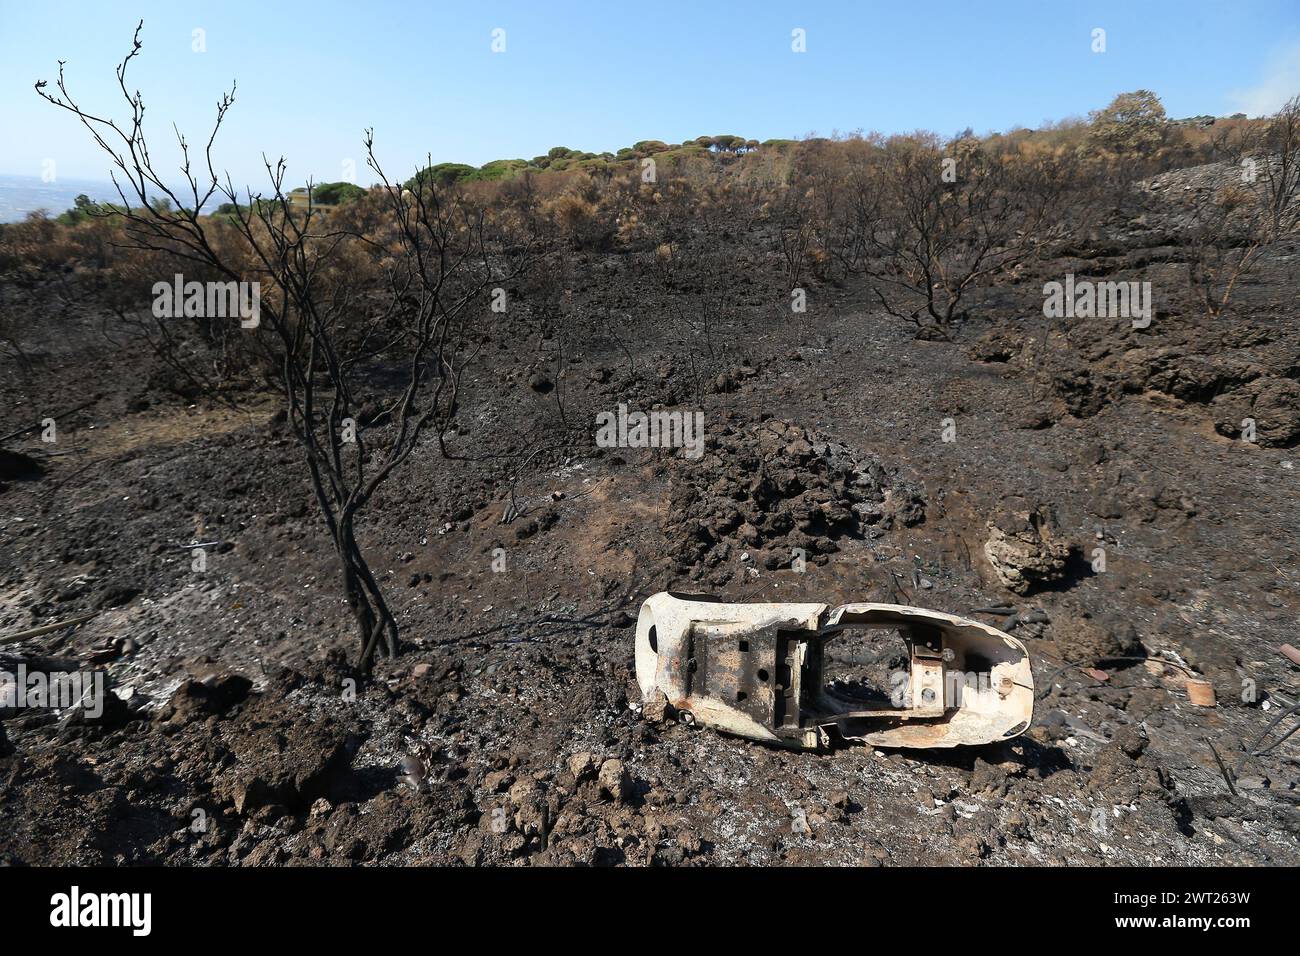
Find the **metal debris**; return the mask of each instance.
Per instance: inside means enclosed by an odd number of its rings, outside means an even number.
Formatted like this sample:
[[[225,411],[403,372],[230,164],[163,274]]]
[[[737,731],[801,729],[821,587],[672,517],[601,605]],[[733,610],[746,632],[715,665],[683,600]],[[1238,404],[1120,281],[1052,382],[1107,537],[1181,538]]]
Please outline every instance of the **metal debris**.
[[[642,605],[636,633],[636,672],[644,702],[662,693],[684,721],[754,739],[801,749],[824,749],[836,742],[853,741],[888,747],[935,748],[984,744],[1014,737],[1026,730],[1032,718],[1034,693],[1028,653],[1019,641],[984,623],[907,605],[864,603],[834,607],[818,603],[729,604],[707,596],[660,593]],[[887,700],[829,688],[825,681],[826,646],[847,632],[860,629],[897,632],[905,645],[907,668],[891,674]]]
[[[21,642],[39,636],[73,627],[87,622],[98,616],[99,612],[95,611],[58,622],[35,627],[16,633],[0,637],[0,645]]]
[[[1213,685],[1209,680],[1188,678],[1185,683],[1185,689],[1189,702],[1196,706],[1210,708],[1216,706],[1217,701]]]

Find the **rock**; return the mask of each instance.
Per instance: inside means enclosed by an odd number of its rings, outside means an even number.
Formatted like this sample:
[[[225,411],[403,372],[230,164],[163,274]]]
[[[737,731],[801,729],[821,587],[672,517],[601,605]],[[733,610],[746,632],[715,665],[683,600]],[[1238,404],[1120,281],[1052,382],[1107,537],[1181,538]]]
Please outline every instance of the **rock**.
[[[969,789],[972,794],[995,793],[1000,795],[1005,793],[1007,782],[1007,771],[1001,766],[987,761],[977,756],[972,774]]]
[[[412,671],[412,676],[418,679],[422,679],[430,676],[434,669],[432,664],[425,662],[415,665]]]
[[[1067,413],[1078,418],[1086,418],[1096,414],[1111,401],[1119,389],[1119,381],[1115,375],[1103,372],[1088,363],[1088,359],[1069,354],[1053,353],[1051,361],[1054,366],[1050,378],[1050,387]],[[1031,416],[1037,413],[1028,411]]]
[[[769,418],[747,423],[737,415],[709,434],[709,454],[700,462],[673,474],[669,512],[662,526],[672,544],[669,556],[681,572],[716,584],[736,573],[751,574],[761,568],[772,570],[804,565],[795,562],[824,563],[825,556],[841,550],[843,539],[864,537],[872,524],[887,530],[896,525],[911,526],[925,520],[922,492],[892,478],[878,459],[837,442],[824,441],[795,423]]]
[[[642,704],[642,718],[649,723],[662,723],[668,716],[668,703],[667,698],[663,693],[656,690]]]
[[[589,752],[580,752],[572,755],[568,761],[568,770],[576,780],[580,781],[594,774],[596,769],[595,760]]]
[[[1214,427],[1218,433],[1227,437],[1236,438],[1240,436],[1245,419],[1253,417],[1253,389],[1244,388],[1215,397],[1211,404],[1214,417]]]
[[[1120,656],[1144,656],[1146,651],[1135,627],[1131,621],[1121,619],[1107,626],[1107,632],[1117,651]]]
[[[1265,371],[1259,366],[1229,354],[1211,355],[1188,355],[1179,347],[1137,348],[1126,354],[1121,364],[1143,388],[1163,392],[1186,402],[1207,403],[1219,395],[1233,391],[1260,377]]]
[[[889,859],[889,854],[882,846],[873,846],[865,849],[860,865],[870,867],[881,867],[885,865]]]
[[[1300,441],[1300,383],[1288,378],[1262,377],[1238,389],[1216,396],[1212,402],[1216,431],[1228,437],[1243,437],[1243,426],[1249,418],[1254,420],[1255,436],[1253,441],[1263,447],[1291,447]]]
[[[988,522],[989,537],[984,547],[984,552],[998,579],[1005,587],[1017,594],[1027,594],[1044,585],[1063,580],[1066,576],[1069,561],[1077,550],[1076,546],[1053,538],[1055,521],[1050,509],[1042,505],[1029,505],[1023,498],[1010,498],[1005,500],[999,513]]]
[[[276,719],[256,723],[241,734],[232,735],[234,763],[214,780],[213,791],[219,798],[232,801],[237,813],[246,814],[263,806],[279,804],[296,813],[311,807],[318,799],[342,790],[351,778],[351,759],[357,742],[333,720],[305,721],[286,715],[277,715]]]
[[[886,490],[883,508],[884,514],[884,527],[889,528],[896,524],[906,527],[911,527],[923,522],[925,518],[924,502],[919,493],[902,487]]]
[[[8,740],[3,725],[0,725],[0,757],[4,757],[8,756],[14,752],[14,747]]]
[[[94,697],[84,697],[82,702],[98,713],[94,716],[82,705],[70,709],[62,722],[63,727],[96,726],[113,729],[122,727],[136,715],[124,699],[105,685],[101,694],[96,693]]]
[[[482,833],[472,832],[466,837],[457,854],[463,863],[468,866],[476,866],[482,863],[482,850],[484,839]]]
[[[617,803],[623,803],[630,794],[631,786],[631,779],[622,761],[617,759],[608,759],[602,763],[598,776],[598,781],[602,795],[607,795]]]
[[[1054,417],[1050,409],[1041,405],[1032,405],[1023,409],[1013,416],[1013,425],[1022,430],[1042,430],[1051,427],[1054,423]]]
[[[485,789],[491,793],[503,793],[507,791],[514,782],[515,779],[513,774],[505,770],[490,772],[485,776],[483,784]]]
[[[697,832],[691,829],[684,829],[677,832],[676,839],[678,845],[687,857],[700,855],[704,849],[703,842]]]
[[[1090,511],[1098,517],[1110,519],[1117,519],[1124,517],[1124,509],[1122,504],[1113,497],[1102,495],[1097,495],[1089,506]]]
[[[374,401],[368,401],[362,407],[356,417],[357,423],[365,429],[388,423],[391,417],[391,410]]]
[[[187,680],[179,686],[168,703],[158,715],[158,719],[174,725],[184,724],[196,719],[222,713],[246,698],[252,686],[252,682],[241,675],[226,673],[206,682]]]
[[[1256,421],[1257,442],[1264,447],[1290,447],[1300,441],[1300,383],[1290,379],[1270,378],[1261,381],[1255,395],[1253,410]]]
[[[1128,726],[1117,733],[1114,739],[1115,743],[1125,755],[1134,760],[1138,759],[1145,750],[1148,744],[1148,738],[1135,726]]]
[[[1024,330],[1011,325],[999,324],[981,336],[968,350],[968,355],[973,360],[986,363],[1007,363],[1022,351],[1026,338]]]
[[[532,804],[535,800],[539,793],[539,785],[534,779],[526,777],[519,780],[509,788],[508,796],[513,806],[520,808]]]

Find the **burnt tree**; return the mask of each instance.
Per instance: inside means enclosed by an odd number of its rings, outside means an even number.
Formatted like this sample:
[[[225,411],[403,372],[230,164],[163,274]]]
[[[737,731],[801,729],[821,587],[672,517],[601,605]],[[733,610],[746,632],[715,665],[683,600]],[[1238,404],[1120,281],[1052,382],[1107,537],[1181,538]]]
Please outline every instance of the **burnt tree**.
[[[116,69],[117,84],[130,115],[125,124],[85,110],[66,89],[62,61],[54,93],[43,80],[35,88],[48,102],[75,115],[109,158],[121,202],[102,214],[121,217],[129,246],[172,258],[218,280],[260,283],[260,311],[256,327],[245,330],[250,346],[282,399],[287,424],[298,443],[313,493],[340,564],[340,590],[355,619],[359,668],[369,669],[378,650],[394,656],[400,647],[396,618],[358,540],[357,522],[382,485],[427,437],[449,458],[443,439],[455,412],[462,371],[477,349],[472,329],[487,310],[487,290],[506,283],[531,257],[528,241],[497,242],[486,212],[452,187],[435,182],[427,167],[403,188],[390,183],[375,156],[372,131],[364,135],[368,163],[382,182],[370,198],[374,220],[364,229],[313,203],[310,185],[304,198],[285,190],[286,162],[264,160],[270,188],[240,195],[228,176],[222,181],[213,162],[213,144],[234,98],[234,87],[221,98],[200,159],[192,162],[189,144],[177,130],[182,159],[177,189],[154,167],[144,129],[145,101],[127,88],[127,69],[141,48],[139,24],[130,51]],[[204,215],[206,205],[224,197],[223,217]]]

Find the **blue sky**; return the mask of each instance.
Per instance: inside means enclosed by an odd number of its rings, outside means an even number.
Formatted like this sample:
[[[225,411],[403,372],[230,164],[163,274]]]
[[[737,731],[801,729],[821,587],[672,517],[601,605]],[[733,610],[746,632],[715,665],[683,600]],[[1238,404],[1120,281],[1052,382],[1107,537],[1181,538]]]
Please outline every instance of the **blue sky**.
[[[38,175],[49,158],[63,178],[106,178],[107,166],[73,118],[38,100],[31,84],[55,76],[57,59],[66,59],[69,84],[87,108],[123,115],[112,74],[139,18],[145,19],[143,54],[134,62],[133,85],[144,92],[157,160],[166,159],[174,119],[194,142],[206,131],[218,94],[237,77],[239,94],[217,148],[218,162],[240,182],[262,182],[260,154],[287,157],[291,183],[342,179],[345,160],[355,160],[358,181],[370,182],[360,147],[363,127],[374,126],[380,156],[392,176],[406,176],[423,157],[480,164],[491,159],[535,156],[556,145],[601,152],[650,138],[676,142],[703,134],[734,133],[760,139],[857,130],[993,130],[1085,114],[1123,91],[1147,87],[1160,94],[1171,116],[1272,111],[1284,96],[1300,91],[1300,0],[1125,2],[883,2],[637,2],[351,2],[44,0],[0,0],[0,173]],[[807,53],[791,52],[791,30],[806,30]],[[1106,29],[1106,53],[1091,52],[1091,30]],[[506,52],[492,53],[492,30],[505,29]],[[202,28],[207,52],[193,51],[193,30]]]

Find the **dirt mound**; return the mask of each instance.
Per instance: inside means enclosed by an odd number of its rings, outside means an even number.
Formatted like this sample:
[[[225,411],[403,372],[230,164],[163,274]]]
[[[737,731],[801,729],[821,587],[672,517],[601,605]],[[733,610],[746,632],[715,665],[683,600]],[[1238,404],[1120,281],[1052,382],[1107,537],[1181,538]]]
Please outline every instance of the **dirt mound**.
[[[1214,400],[1215,428],[1219,433],[1232,437],[1241,436],[1244,429],[1254,426],[1254,440],[1264,447],[1290,448],[1300,442],[1300,383],[1290,379],[1266,377],[1261,378],[1230,394],[1220,396]]]
[[[1077,556],[1077,546],[1058,539],[1059,532],[1053,509],[1038,503],[1030,503],[1019,497],[1005,499],[998,513],[988,524],[989,537],[984,547],[985,554],[1000,583],[1009,590],[1018,594],[1029,594],[1038,588],[1060,583],[1066,578],[1071,559]]]
[[[854,456],[844,444],[822,439],[789,421],[770,419],[754,423],[728,421],[698,462],[680,461],[672,480],[670,514],[662,527],[680,571],[721,584],[736,572],[736,559],[772,570],[802,560],[823,564],[825,556],[839,551],[838,539],[865,537],[874,527],[885,531],[897,524],[912,526],[925,520],[924,499],[918,490],[897,479],[873,456]]]

